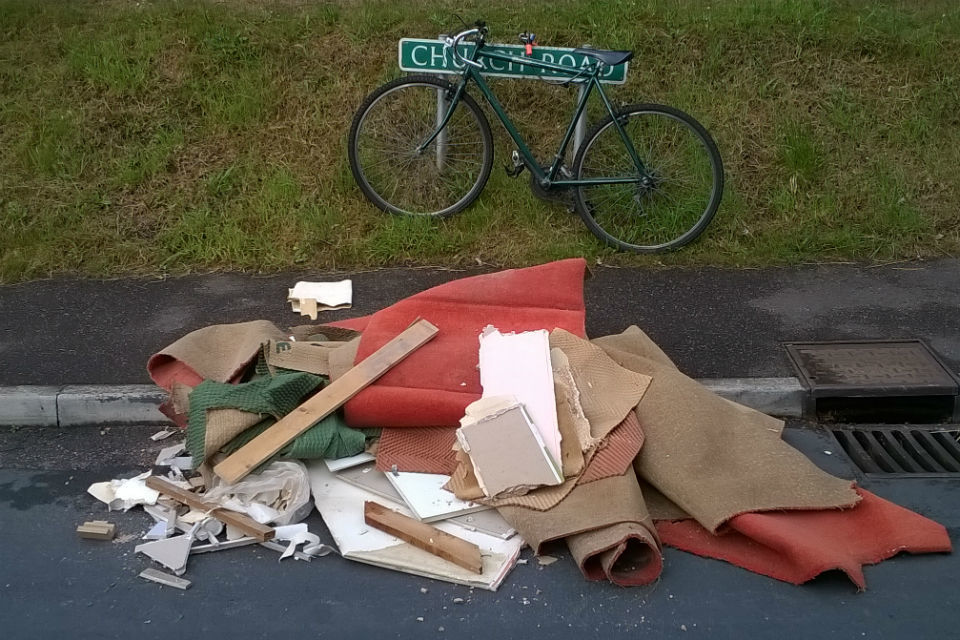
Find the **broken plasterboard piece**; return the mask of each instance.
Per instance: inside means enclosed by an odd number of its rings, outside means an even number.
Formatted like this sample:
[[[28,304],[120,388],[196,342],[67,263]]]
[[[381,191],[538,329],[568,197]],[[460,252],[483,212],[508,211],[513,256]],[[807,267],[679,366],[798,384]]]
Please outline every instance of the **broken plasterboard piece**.
[[[496,411],[476,419],[468,406],[467,413],[470,420],[457,430],[457,439],[462,449],[470,458],[476,478],[484,494],[491,498],[525,494],[530,490],[543,485],[553,486],[563,483],[563,472],[546,450],[539,432],[532,423],[523,406],[515,402],[509,403],[499,403]]]
[[[104,521],[88,521],[77,527],[76,531],[79,537],[87,539],[110,540],[114,538],[116,529],[115,524]]]
[[[337,478],[394,503],[400,505],[407,506],[403,498],[391,482],[387,478],[387,474],[377,470],[374,461],[363,465],[343,470],[336,474]],[[515,535],[516,530],[507,523],[495,509],[485,509],[443,519],[444,522],[458,525],[470,531],[476,531],[505,540]]]
[[[183,574],[186,569],[187,561],[194,538],[195,529],[199,527],[199,523],[189,533],[171,538],[144,543],[135,547],[136,553],[142,553],[171,570],[178,576]]]
[[[427,523],[491,508],[475,502],[460,500],[453,493],[442,488],[451,480],[449,475],[408,472],[387,472],[386,477],[418,520]]]
[[[165,429],[151,435],[150,439],[154,441],[160,441],[165,439],[171,436],[175,433],[175,430],[170,428],[165,428]]]
[[[155,490],[147,487],[145,481],[150,475],[149,471],[132,478],[124,479],[115,479],[105,482],[94,483],[88,489],[88,493],[108,505],[109,510],[121,510],[126,511],[137,505],[147,504],[151,505],[156,504],[160,494]]]
[[[159,491],[192,508],[208,514],[228,525],[238,528],[244,533],[255,537],[262,541],[270,540],[275,534],[273,529],[255,521],[246,515],[223,508],[216,504],[209,503],[191,492],[176,486],[160,478],[153,476],[146,479],[147,485]]]
[[[487,326],[480,335],[479,360],[480,377],[484,398],[491,396],[513,395],[523,406],[538,431],[551,458],[558,467],[561,460],[561,438],[558,425],[552,367],[550,357],[549,334],[544,330],[502,334],[495,327]]]
[[[153,568],[148,568],[140,573],[139,577],[158,583],[162,585],[169,586],[183,590],[185,590],[191,586],[191,581],[172,575],[166,573]]]
[[[484,573],[478,575],[435,556],[365,524],[363,510],[363,501],[378,500],[374,494],[342,481],[329,471],[323,461],[311,461],[308,465],[312,492],[317,508],[344,558],[350,560],[438,580],[495,591],[515,564],[524,541],[517,535],[503,539],[457,525],[451,520],[437,522],[432,526],[480,546]],[[403,505],[397,505],[396,510],[407,515],[412,515]]]
[[[349,308],[352,304],[352,282],[349,278],[338,282],[315,282],[301,281],[296,283],[294,287],[288,290],[288,300],[291,304],[293,310],[316,321],[318,311],[342,309]]]
[[[176,459],[181,452],[185,451],[185,442],[179,442],[163,448],[158,454],[154,464],[157,466],[172,466],[172,460]]]
[[[373,501],[365,501],[364,506],[364,520],[369,525],[407,542],[414,546],[478,574],[482,573],[482,562],[480,550],[478,546],[463,539],[389,509]]]
[[[336,459],[325,459],[325,463],[331,472],[336,473],[349,468],[358,466],[375,460],[375,456],[367,452],[363,452],[352,456]]]

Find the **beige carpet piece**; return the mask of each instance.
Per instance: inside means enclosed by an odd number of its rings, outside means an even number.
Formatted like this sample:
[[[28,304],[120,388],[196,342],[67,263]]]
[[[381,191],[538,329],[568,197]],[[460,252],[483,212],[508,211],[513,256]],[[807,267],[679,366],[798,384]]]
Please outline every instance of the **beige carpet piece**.
[[[652,382],[636,409],[646,440],[635,462],[637,474],[711,532],[733,516],[747,512],[787,509],[821,509],[853,506],[859,499],[850,481],[836,478],[822,471],[802,454],[781,440],[782,422],[719,397],[680,372],[639,328],[631,327],[621,334],[593,340],[622,367],[653,377]]]

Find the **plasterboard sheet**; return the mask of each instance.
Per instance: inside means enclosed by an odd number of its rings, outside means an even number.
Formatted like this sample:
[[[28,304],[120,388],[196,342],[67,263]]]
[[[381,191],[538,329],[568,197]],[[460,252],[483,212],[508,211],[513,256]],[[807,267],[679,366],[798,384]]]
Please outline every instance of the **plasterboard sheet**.
[[[532,423],[522,405],[514,404],[464,425],[457,430],[457,437],[463,451],[469,455],[478,483],[486,496],[521,495],[534,488],[545,485],[557,485],[563,483],[563,475],[559,467],[546,451],[540,434]]]
[[[488,506],[473,502],[460,500],[451,492],[443,488],[451,478],[447,475],[406,472],[387,472],[385,476],[401,496],[406,504],[413,513],[414,517],[422,522],[429,523],[459,515],[490,509]]]
[[[363,465],[344,470],[336,474],[336,477],[348,483],[375,494],[393,503],[406,506],[405,502],[397,490],[389,481],[384,473],[377,470],[374,463],[368,463]],[[478,531],[505,540],[516,534],[516,530],[507,523],[495,509],[486,509],[466,514],[447,518],[446,521],[463,527],[472,531]]]
[[[377,470],[374,462],[343,470],[334,475],[340,479],[350,484],[375,494],[387,500],[401,505],[405,504],[402,497],[396,489],[389,481],[384,473]]]
[[[353,456],[336,459],[326,459],[325,462],[328,468],[331,472],[336,473],[342,470],[361,465],[375,460],[375,455],[364,452]]]
[[[495,591],[516,563],[523,542],[519,535],[506,540],[465,528],[447,521],[434,524],[438,528],[480,546],[483,564],[482,574],[478,575],[371,527],[364,522],[363,505],[366,500],[381,501],[375,494],[338,479],[321,461],[312,461],[308,467],[315,504],[344,558],[425,577]],[[387,505],[405,515],[413,515],[407,508],[397,505]]]
[[[558,426],[548,332],[543,330],[503,334],[495,328],[488,326],[480,335],[479,366],[483,397],[513,395],[522,404],[539,432],[547,451],[556,465],[562,460],[560,445],[561,438]]]

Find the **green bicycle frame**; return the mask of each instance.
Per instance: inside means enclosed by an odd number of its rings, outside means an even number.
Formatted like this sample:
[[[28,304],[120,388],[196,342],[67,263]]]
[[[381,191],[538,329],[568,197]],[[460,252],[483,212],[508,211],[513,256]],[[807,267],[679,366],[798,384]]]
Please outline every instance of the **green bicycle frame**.
[[[632,142],[626,133],[599,81],[599,76],[604,66],[598,62],[584,69],[573,68],[544,61],[514,56],[494,51],[485,51],[482,44],[478,43],[470,60],[476,62],[479,57],[541,68],[561,73],[573,80],[586,74],[586,90],[582,92],[572,118],[550,167],[545,171],[541,167],[495,95],[477,68],[470,64],[464,65],[464,70],[449,101],[449,107],[435,130],[417,149],[420,153],[439,136],[448,123],[468,84],[472,79],[499,119],[514,142],[527,167],[543,187],[573,187],[609,184],[630,184],[644,181],[650,177]],[[610,115],[638,173],[639,178],[607,177],[583,179],[557,179],[567,148],[576,128],[576,123],[583,113],[590,95],[595,88],[598,92],[607,111]]]

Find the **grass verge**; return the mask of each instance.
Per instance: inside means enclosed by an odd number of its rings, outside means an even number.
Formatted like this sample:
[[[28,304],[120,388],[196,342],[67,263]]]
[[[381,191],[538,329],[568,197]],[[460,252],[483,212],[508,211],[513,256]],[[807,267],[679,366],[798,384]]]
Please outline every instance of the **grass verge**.
[[[292,268],[345,269],[402,264],[525,264],[574,255],[616,264],[762,265],[841,260],[884,261],[960,254],[960,74],[960,9],[955,2],[879,3],[866,0],[753,0],[709,5],[691,0],[437,1],[418,3],[358,0],[303,4],[251,2],[91,2],[0,0],[0,278],[3,283],[66,273],[100,276],[224,269],[271,271]],[[532,197],[525,179],[512,181],[501,172],[512,146],[497,124],[495,172],[477,204],[447,221],[412,220],[384,215],[364,201],[346,166],[345,140],[352,112],[370,90],[397,75],[396,41],[405,36],[428,37],[457,28],[453,13],[489,21],[495,41],[510,41],[523,29],[536,31],[542,44],[633,49],[637,54],[626,85],[613,90],[618,102],[666,102],[692,113],[714,133],[726,163],[727,187],[720,213],[700,241],[678,253],[653,257],[613,254],[591,236],[576,216]],[[541,157],[550,158],[571,111],[575,90],[526,81],[498,80],[495,89]]]

